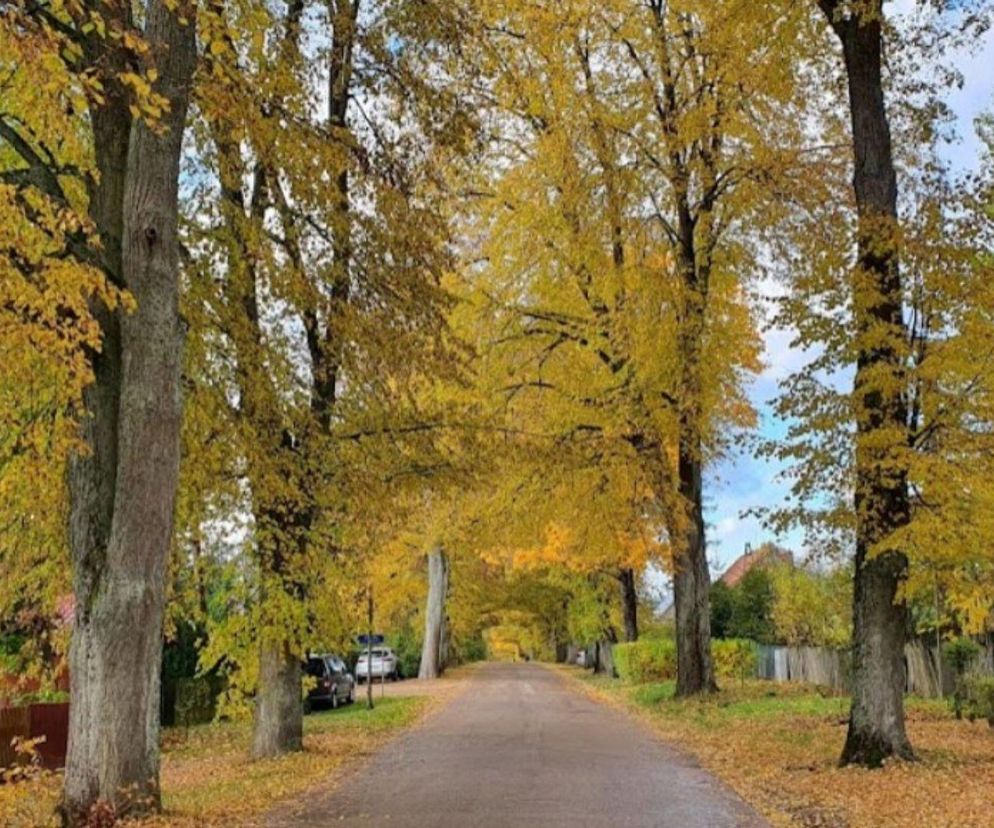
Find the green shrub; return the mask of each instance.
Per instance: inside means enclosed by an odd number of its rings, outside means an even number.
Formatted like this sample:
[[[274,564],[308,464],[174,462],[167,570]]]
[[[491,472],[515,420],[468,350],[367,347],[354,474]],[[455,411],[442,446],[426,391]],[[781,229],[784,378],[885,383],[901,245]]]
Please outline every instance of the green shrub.
[[[667,639],[640,640],[636,642],[618,644],[613,647],[614,664],[619,677],[627,682],[636,684],[670,680],[676,678],[677,662],[675,642]],[[756,675],[758,652],[755,642],[745,639],[712,640],[712,654],[717,678],[743,681]]]
[[[463,664],[486,660],[486,643],[481,634],[476,633],[463,640],[453,641],[450,645],[450,664]]]
[[[716,677],[720,679],[736,679],[743,683],[748,678],[756,676],[758,652],[756,642],[746,639],[725,639],[712,641],[712,655],[715,669]]]
[[[979,644],[969,637],[960,637],[944,645],[943,654],[953,671],[954,677],[954,690],[952,700],[953,708],[957,719],[962,718],[963,707],[967,697],[967,687],[966,676],[980,652],[981,648]]]
[[[217,708],[217,700],[223,689],[223,680],[220,676],[211,675],[176,679],[175,688],[175,725],[187,726],[213,721]]]
[[[620,678],[629,683],[642,683],[671,680],[676,676],[676,650],[674,642],[666,639],[654,639],[618,644],[613,647],[614,666]]]
[[[943,649],[944,656],[956,675],[962,675],[966,673],[981,651],[980,645],[969,637],[960,637],[944,644]]]
[[[975,675],[968,678],[965,683],[966,708],[968,717],[972,721],[977,718],[984,718],[993,729],[994,727],[994,676],[985,676]]]
[[[387,642],[393,649],[398,660],[398,670],[401,677],[406,678],[413,678],[417,677],[420,665],[421,651],[421,645],[418,637],[411,624],[405,624],[397,633],[387,636]]]

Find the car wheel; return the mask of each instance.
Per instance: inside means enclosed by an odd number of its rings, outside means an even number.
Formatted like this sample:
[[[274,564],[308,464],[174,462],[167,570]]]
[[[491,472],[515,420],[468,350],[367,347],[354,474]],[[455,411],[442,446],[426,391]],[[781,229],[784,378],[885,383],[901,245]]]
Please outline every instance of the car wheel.
[[[337,687],[333,687],[331,697],[331,705],[332,709],[337,709],[339,706],[339,700],[337,691]]]

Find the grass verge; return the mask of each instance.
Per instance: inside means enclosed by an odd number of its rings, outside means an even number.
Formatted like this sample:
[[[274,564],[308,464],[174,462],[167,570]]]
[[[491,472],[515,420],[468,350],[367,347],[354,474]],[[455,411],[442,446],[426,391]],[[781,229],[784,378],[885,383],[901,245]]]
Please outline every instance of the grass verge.
[[[366,709],[363,699],[347,708],[318,712],[304,718],[305,751],[276,759],[254,762],[248,758],[251,730],[249,722],[225,722],[186,728],[171,728],[163,731],[162,782],[164,814],[129,825],[173,827],[255,825],[273,808],[346,770],[436,707],[447,693],[431,696],[397,696],[376,699],[373,711]],[[53,815],[61,784],[61,774],[44,774],[32,779],[0,786],[0,825],[11,828],[36,828],[58,824]]]
[[[960,828],[994,826],[994,733],[985,722],[956,721],[942,701],[907,699],[908,731],[918,756],[917,763],[892,762],[877,771],[836,767],[846,732],[849,698],[823,695],[808,687],[760,681],[730,684],[724,691],[708,699],[675,700],[673,682],[633,685],[566,667],[560,669],[582,685],[588,693],[637,715],[666,740],[685,749],[767,817],[773,825],[818,828]]]

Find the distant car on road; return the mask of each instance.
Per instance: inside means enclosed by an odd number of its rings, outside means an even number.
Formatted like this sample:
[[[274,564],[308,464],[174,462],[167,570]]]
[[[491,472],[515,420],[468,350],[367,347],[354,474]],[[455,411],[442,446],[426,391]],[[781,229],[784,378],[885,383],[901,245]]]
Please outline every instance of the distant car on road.
[[[370,652],[364,649],[360,652],[355,671],[356,680],[361,683],[369,679],[384,679],[395,680],[399,678],[399,669],[397,657],[391,648],[380,645],[372,647],[370,660]]]
[[[305,709],[309,710],[320,705],[327,705],[335,709],[341,704],[354,702],[354,690],[355,682],[342,659],[332,654],[310,656],[304,666],[305,673],[316,680],[316,684],[309,692],[305,702]]]

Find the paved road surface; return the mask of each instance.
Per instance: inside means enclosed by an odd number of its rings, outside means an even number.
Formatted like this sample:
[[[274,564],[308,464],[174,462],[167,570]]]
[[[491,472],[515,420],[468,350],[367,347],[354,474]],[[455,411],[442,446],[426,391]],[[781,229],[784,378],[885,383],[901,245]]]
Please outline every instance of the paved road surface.
[[[390,743],[365,767],[328,793],[312,793],[301,811],[272,824],[296,828],[326,826],[389,826],[393,828],[535,828],[625,826],[661,828],[763,828],[766,824],[730,790],[678,752],[663,746],[624,714],[589,699],[552,670],[529,664],[488,664],[473,672],[463,693],[419,728]]]

